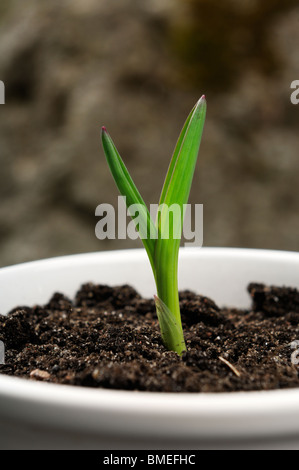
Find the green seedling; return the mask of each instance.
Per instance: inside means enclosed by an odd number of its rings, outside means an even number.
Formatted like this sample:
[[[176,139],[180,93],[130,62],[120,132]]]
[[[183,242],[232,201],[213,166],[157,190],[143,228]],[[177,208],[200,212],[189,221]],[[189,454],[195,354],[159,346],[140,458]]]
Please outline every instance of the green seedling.
[[[196,163],[203,130],[206,112],[206,101],[204,95],[194,107],[188,117],[179,136],[169,167],[161,193],[156,221],[154,221],[105,127],[102,128],[102,142],[107,161],[116,184],[121,194],[125,199],[130,215],[135,222],[136,228],[146,250],[152,269],[156,284],[157,292],[155,299],[156,309],[163,341],[167,349],[174,351],[181,355],[186,349],[182,326],[179,302],[178,281],[178,265],[179,249],[182,231],[185,207],[188,201]],[[179,218],[174,216],[170,209],[174,206],[179,207]],[[131,207],[138,208],[138,217],[134,217]]]

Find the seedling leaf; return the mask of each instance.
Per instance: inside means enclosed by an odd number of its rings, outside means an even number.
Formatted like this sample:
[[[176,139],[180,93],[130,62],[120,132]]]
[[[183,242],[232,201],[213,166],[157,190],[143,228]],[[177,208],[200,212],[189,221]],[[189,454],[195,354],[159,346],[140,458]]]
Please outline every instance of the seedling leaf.
[[[140,206],[140,212],[139,223],[141,221],[140,226],[138,227],[140,235],[148,255],[153,269],[154,269],[154,264],[153,262],[155,246],[155,238],[149,235],[156,233],[156,228],[145,203],[134,183],[122,159],[105,127],[102,127],[102,142],[107,161],[115,182],[122,196],[125,196],[126,200],[126,204],[128,208],[135,204]]]

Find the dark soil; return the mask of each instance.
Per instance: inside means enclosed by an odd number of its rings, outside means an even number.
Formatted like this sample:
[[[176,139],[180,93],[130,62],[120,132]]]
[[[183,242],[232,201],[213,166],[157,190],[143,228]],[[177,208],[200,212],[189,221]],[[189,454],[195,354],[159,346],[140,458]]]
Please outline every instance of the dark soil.
[[[73,301],[57,292],[45,306],[19,307],[10,312],[8,316],[0,316],[0,339],[5,345],[5,364],[0,366],[0,373],[36,380],[80,386],[147,391],[172,392],[228,392],[246,390],[265,390],[283,388],[299,387],[298,368],[296,359],[298,346],[293,342],[299,339],[299,293],[296,289],[269,287],[259,284],[251,284],[248,288],[252,301],[252,308],[247,311],[226,308],[221,309],[211,300],[188,291],[181,292],[181,311],[187,350],[182,357],[165,349],[161,339],[153,301],[141,298],[130,285],[114,288],[103,285],[86,284],[81,287]]]

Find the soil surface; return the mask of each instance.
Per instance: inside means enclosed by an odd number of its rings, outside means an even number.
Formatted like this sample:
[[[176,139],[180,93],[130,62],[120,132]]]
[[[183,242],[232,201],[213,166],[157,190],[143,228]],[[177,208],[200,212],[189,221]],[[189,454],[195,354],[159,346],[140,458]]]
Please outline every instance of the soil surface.
[[[249,310],[221,309],[211,300],[188,291],[180,292],[181,311],[187,349],[181,358],[176,353],[167,351],[162,343],[153,300],[144,299],[131,287],[126,285],[115,288],[103,285],[94,285],[89,283],[82,286],[72,301],[59,293],[55,293],[47,305],[41,306],[16,308],[6,316],[0,315],[0,340],[5,344],[5,364],[0,365],[0,373],[36,380],[79,386],[160,392],[227,392],[247,390],[263,390],[299,387],[297,352],[299,341],[299,291],[284,287],[269,287],[259,284],[250,284],[247,289],[252,299],[252,306]]]

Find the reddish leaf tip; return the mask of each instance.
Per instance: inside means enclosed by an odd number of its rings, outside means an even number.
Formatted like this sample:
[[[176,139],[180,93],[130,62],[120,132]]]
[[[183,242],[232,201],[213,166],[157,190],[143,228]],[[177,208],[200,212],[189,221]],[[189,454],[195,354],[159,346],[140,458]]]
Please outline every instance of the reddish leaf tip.
[[[102,132],[107,132],[107,130],[105,126],[102,126]]]

